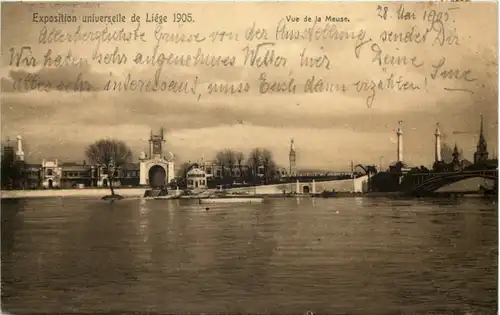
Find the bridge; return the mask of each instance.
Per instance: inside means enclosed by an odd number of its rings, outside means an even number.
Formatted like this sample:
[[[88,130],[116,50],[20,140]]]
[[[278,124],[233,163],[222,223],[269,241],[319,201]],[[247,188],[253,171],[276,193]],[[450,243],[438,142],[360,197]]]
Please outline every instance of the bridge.
[[[411,175],[412,191],[433,192],[444,186],[463,180],[471,178],[482,178],[492,180],[496,183],[498,182],[498,169],[488,170],[473,170],[453,172],[443,172],[421,173],[408,174]]]

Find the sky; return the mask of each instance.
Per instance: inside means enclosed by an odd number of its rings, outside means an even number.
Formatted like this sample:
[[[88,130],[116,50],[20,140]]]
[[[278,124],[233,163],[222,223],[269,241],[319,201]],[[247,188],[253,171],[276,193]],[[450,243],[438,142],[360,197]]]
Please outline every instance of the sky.
[[[1,138],[3,142],[21,134],[27,161],[34,163],[55,158],[66,162],[83,161],[85,146],[101,138],[112,138],[125,141],[132,148],[136,160],[142,150],[147,152],[150,131],[165,128],[166,148],[180,162],[212,159],[218,150],[229,148],[247,153],[254,147],[269,148],[280,165],[287,167],[290,138],[295,140],[298,167],[337,170],[348,170],[351,162],[386,166],[396,159],[396,131],[399,121],[403,121],[404,161],[410,165],[431,165],[434,157],[434,128],[439,121],[444,142],[463,149],[465,157],[471,160],[478,139],[480,112],[484,114],[486,137],[490,154],[497,153],[498,96],[497,31],[497,11],[493,4],[479,3],[462,5],[450,3],[427,3],[405,4],[405,13],[415,13],[416,20],[398,21],[395,17],[400,4],[390,2],[386,21],[377,15],[377,5],[369,3],[316,3],[305,4],[287,3],[109,3],[94,7],[60,6],[2,3],[2,71]],[[203,66],[190,67],[163,65],[160,74],[161,79],[193,82],[197,78],[196,95],[168,92],[111,92],[104,89],[107,80],[123,81],[128,74],[137,79],[152,79],[159,66],[134,64],[133,60],[137,53],[151,56],[156,45],[162,53],[195,54],[199,48],[206,54],[237,57],[235,66],[214,68]],[[287,15],[300,17],[301,23],[285,22],[287,29],[303,30],[313,23],[303,22],[304,16],[326,16],[347,17],[350,21],[335,23],[337,30],[366,35],[344,40],[276,40],[276,28]],[[38,43],[42,28],[73,33],[79,25],[82,31],[119,30],[131,31],[135,29],[145,33],[144,42],[110,43]],[[245,41],[245,33],[255,21],[255,27],[267,29],[269,42],[275,43],[275,52],[288,59],[285,67],[256,68],[244,64],[244,46],[254,47],[265,40]],[[134,13],[143,19],[140,24],[130,22],[111,25],[99,23],[33,23],[33,13],[43,16],[64,13],[76,16],[122,14],[129,19]],[[365,101],[371,92],[357,92],[353,82],[386,80],[391,73],[420,86],[418,91],[405,91],[391,89],[377,90],[373,105],[369,109]],[[20,91],[15,83],[31,74],[55,86],[60,82],[73,83],[78,75],[92,85],[91,91]],[[298,88],[295,94],[281,92],[262,94],[258,92],[259,77],[264,71],[270,81],[284,81],[293,76]],[[422,31],[431,29],[425,43],[382,42],[382,32],[408,32],[414,29]],[[304,82],[313,75],[328,82],[348,85],[348,92],[304,93]],[[43,56],[49,48],[53,54],[68,54],[87,59],[89,63],[78,66],[43,67]],[[378,66],[372,44],[377,44],[382,55],[415,57],[423,66],[416,68],[410,64]],[[207,94],[209,83],[237,84],[249,81],[252,90],[237,95]],[[157,42],[154,35],[157,28],[160,33],[198,34],[208,39],[198,43]],[[40,64],[33,67],[10,65],[12,48],[17,50],[28,45]],[[170,21],[164,24],[146,23],[146,14],[164,14],[171,20],[173,12],[191,13],[195,22],[179,24]],[[305,49],[314,56],[328,55],[329,69],[300,67],[300,53]],[[443,69],[458,69],[460,74],[468,70],[470,82],[459,78],[431,77],[433,67],[442,58],[446,59]],[[112,53],[116,49],[127,56],[127,64],[100,64],[92,60],[93,52]],[[430,24],[421,20],[425,10],[436,10],[449,18],[446,22]],[[238,33],[238,39],[211,40],[209,35],[216,31]],[[432,40],[441,35],[458,37],[458,45],[438,45]],[[371,39],[360,48],[358,59],[355,54],[356,45]],[[315,23],[318,28],[327,27],[327,22]]]

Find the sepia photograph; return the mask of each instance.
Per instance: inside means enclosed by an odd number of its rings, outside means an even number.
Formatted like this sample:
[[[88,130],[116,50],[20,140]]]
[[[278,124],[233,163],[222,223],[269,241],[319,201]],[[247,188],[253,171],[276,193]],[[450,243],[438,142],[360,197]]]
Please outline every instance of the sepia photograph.
[[[22,2],[1,2],[1,210],[1,314],[412,314],[474,315],[498,314],[498,7],[497,2],[187,2]]]

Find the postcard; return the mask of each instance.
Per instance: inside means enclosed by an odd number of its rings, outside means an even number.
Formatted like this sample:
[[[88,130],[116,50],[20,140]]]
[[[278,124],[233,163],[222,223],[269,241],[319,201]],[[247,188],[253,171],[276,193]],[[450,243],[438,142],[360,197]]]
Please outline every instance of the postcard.
[[[1,4],[2,88],[1,121],[2,160],[2,310],[13,314],[26,312],[65,313],[150,312],[159,313],[388,314],[394,312],[412,314],[468,312],[485,314],[496,309],[496,261],[488,254],[496,249],[496,203],[498,175],[498,10],[496,2],[432,2],[13,2]]]

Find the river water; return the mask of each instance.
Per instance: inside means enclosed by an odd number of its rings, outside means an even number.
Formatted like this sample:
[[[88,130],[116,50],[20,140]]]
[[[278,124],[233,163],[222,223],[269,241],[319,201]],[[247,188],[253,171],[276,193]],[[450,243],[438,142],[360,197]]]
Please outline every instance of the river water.
[[[321,199],[274,199],[260,205],[210,205],[208,209],[192,200],[124,200],[114,203],[93,199],[71,198],[2,200],[1,296],[2,310],[11,314],[34,313],[99,313],[152,312],[166,314],[208,313],[303,314],[309,311],[318,314],[497,314],[497,267],[498,243],[497,204],[493,201],[469,198],[461,200],[402,200],[355,198]]]

